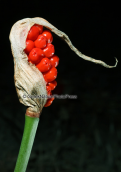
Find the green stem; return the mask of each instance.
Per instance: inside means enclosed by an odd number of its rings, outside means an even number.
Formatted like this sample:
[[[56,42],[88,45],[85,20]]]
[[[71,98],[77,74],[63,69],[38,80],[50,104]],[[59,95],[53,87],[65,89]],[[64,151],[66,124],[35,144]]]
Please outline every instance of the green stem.
[[[33,118],[26,115],[25,116],[25,123],[23,136],[19,152],[18,157],[15,168],[14,172],[25,172],[26,170],[30,155],[34,140],[37,128],[39,122],[39,118]]]

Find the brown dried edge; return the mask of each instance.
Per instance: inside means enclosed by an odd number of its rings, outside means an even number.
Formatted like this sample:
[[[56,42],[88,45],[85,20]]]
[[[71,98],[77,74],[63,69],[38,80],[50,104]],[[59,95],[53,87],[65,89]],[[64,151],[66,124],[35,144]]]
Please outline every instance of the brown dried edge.
[[[24,115],[26,115],[33,118],[39,118],[41,114],[41,111],[40,113],[32,112],[27,109],[26,112],[26,114]]]

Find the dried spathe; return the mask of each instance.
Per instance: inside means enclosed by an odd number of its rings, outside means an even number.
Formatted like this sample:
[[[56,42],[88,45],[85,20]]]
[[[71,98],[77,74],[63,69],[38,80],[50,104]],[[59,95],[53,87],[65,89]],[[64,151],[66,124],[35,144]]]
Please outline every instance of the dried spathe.
[[[26,47],[26,40],[28,33],[30,29],[34,24],[38,24],[43,26],[50,30],[63,39],[76,54],[80,57],[84,59],[104,66],[105,67],[109,68],[116,67],[117,63],[117,59],[115,66],[110,66],[99,60],[96,60],[90,57],[84,55],[75,48],[68,37],[65,33],[59,30],[48,22],[48,21],[42,18],[37,17],[35,18],[28,18],[20,20],[14,24],[11,30],[9,39],[10,38],[12,53],[13,54],[15,67],[14,68],[14,74],[15,84],[17,92],[19,99],[19,101],[28,107],[27,112],[28,115],[32,116],[39,117],[43,107],[45,104],[47,100],[46,96],[47,96],[46,84],[42,74],[37,68],[34,64],[28,62],[28,58],[24,50]],[[41,95],[45,95],[45,98],[40,98],[39,96]],[[51,44],[51,37],[50,39],[50,46]],[[47,54],[47,52],[44,53]]]

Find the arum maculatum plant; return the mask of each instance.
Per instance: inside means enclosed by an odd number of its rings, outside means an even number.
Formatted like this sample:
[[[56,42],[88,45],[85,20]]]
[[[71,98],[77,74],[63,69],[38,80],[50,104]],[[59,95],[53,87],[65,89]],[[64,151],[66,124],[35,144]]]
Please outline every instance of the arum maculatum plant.
[[[18,95],[19,101],[27,107],[25,115],[25,124],[23,136],[19,153],[17,161],[14,172],[25,172],[26,170],[30,155],[35,136],[37,128],[39,122],[39,118],[42,111],[43,107],[47,107],[51,105],[54,99],[51,95],[52,95],[52,91],[57,85],[56,79],[57,75],[57,71],[56,67],[58,66],[59,62],[59,57],[55,53],[55,49],[52,43],[53,39],[52,32],[64,40],[75,53],[80,57],[84,59],[101,65],[105,67],[110,68],[116,67],[118,61],[116,58],[116,63],[114,66],[110,66],[100,60],[96,60],[83,54],[74,47],[66,34],[55,27],[46,20],[42,18],[37,17],[35,18],[28,18],[17,21],[13,26],[10,33],[9,40],[10,38],[12,52],[14,59],[14,78],[16,90]]]

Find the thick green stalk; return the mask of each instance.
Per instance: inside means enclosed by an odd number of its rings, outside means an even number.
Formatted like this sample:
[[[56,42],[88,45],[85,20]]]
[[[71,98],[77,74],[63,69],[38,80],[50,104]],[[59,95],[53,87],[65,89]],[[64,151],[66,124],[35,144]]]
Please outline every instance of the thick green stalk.
[[[30,155],[34,140],[37,128],[39,122],[39,118],[33,118],[26,115],[25,116],[25,123],[23,136],[19,152],[18,157],[15,168],[14,172],[25,172],[27,167]]]

